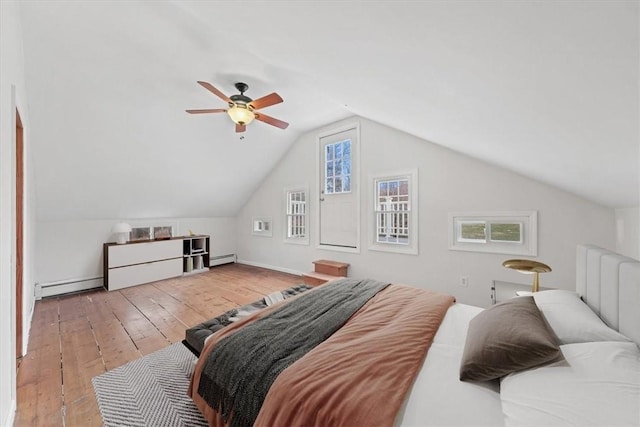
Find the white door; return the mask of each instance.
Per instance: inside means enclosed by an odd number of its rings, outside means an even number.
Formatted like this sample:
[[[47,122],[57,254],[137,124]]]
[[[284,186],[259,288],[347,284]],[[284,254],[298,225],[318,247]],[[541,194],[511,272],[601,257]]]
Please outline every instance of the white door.
[[[357,152],[357,129],[353,128],[345,131],[321,137],[319,146],[320,152],[320,228],[319,233],[320,245],[348,248],[358,248],[358,201],[357,174],[355,156]]]

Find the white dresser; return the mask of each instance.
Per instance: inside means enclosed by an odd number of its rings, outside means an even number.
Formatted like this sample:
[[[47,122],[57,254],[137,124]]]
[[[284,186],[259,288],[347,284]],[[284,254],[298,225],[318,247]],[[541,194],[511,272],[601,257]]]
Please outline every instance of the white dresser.
[[[104,243],[104,285],[107,290],[115,290],[141,284],[183,275],[183,238],[174,238],[167,240],[159,240],[140,242],[133,242],[125,244]]]

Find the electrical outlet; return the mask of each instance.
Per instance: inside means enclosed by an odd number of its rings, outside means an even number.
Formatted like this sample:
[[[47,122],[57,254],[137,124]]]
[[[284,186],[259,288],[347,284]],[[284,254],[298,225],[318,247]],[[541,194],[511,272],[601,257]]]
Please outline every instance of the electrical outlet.
[[[469,279],[468,276],[461,276],[460,278],[459,285],[462,287],[468,287],[469,283]]]

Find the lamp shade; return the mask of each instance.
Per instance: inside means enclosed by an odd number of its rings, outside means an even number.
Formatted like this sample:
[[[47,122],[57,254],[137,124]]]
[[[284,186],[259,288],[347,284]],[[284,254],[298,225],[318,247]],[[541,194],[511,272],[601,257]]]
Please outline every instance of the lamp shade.
[[[127,234],[132,231],[131,226],[127,223],[121,222],[113,225],[112,231],[116,236],[116,244],[125,244],[127,241]]]
[[[503,266],[517,271],[521,273],[530,274],[534,274],[534,278],[532,286],[532,292],[537,292],[539,289],[539,273],[543,273],[553,271],[548,265],[537,261],[522,259],[511,259],[503,262]]]
[[[255,114],[250,109],[245,106],[235,104],[234,106],[227,110],[228,114],[234,122],[240,125],[248,125],[255,118]]]
[[[543,263],[531,260],[521,259],[511,259],[503,262],[504,267],[516,270],[522,273],[541,273],[548,272],[552,271],[550,267]]]
[[[131,227],[128,223],[120,222],[113,226],[112,231],[114,233],[128,233],[132,231]]]

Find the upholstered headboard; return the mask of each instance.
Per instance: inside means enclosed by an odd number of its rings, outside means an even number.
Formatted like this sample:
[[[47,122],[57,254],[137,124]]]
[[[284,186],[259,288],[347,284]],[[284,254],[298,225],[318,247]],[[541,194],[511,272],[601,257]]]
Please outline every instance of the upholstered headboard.
[[[578,245],[577,249],[576,270],[576,290],[582,298],[601,318],[608,325],[631,339],[640,345],[640,261],[632,259],[593,245]]]

